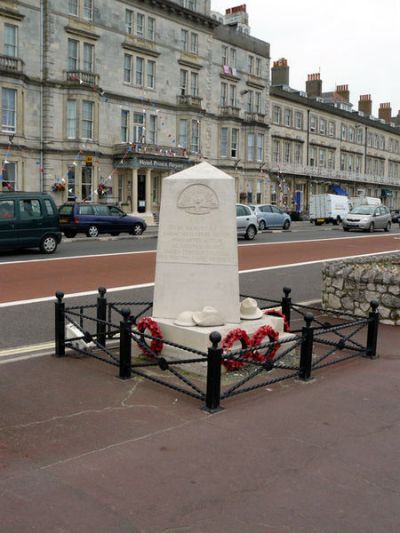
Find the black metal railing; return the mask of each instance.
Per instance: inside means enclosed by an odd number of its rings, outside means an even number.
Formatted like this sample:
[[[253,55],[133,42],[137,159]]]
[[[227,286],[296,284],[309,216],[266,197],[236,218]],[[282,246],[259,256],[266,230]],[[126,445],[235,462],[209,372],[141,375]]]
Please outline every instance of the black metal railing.
[[[367,318],[352,317],[347,313],[330,314],[328,318],[322,309],[316,306],[310,307],[293,303],[290,296],[292,289],[284,287],[282,300],[251,296],[266,313],[277,314],[284,319],[286,335],[244,346],[239,349],[224,349],[220,333],[215,331],[210,334],[210,347],[204,352],[162,338],[161,330],[157,333],[146,327],[139,327],[143,320],[151,320],[148,315],[152,309],[152,302],[145,301],[131,302],[109,302],[106,295],[106,288],[100,287],[95,304],[66,307],[63,292],[57,292],[55,306],[55,357],[66,356],[66,348],[117,367],[120,379],[128,379],[136,375],[202,402],[206,411],[213,412],[221,409],[221,401],[237,395],[257,390],[279,382],[295,378],[308,382],[315,371],[357,357],[376,358],[379,324],[378,301],[373,301]],[[223,368],[237,368],[237,372],[222,374]],[[196,374],[190,372],[190,365],[196,365]],[[169,379],[164,378],[165,373],[169,374]]]

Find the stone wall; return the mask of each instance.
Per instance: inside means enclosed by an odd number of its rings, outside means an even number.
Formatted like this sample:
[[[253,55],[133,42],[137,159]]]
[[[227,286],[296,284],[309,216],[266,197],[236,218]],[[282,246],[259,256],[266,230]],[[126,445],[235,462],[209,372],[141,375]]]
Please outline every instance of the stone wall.
[[[381,256],[372,256],[365,258],[343,260],[324,263],[322,270],[322,305],[325,310],[350,312],[356,316],[368,316],[371,300],[379,300],[378,310],[381,317],[381,323],[400,325],[400,253]]]

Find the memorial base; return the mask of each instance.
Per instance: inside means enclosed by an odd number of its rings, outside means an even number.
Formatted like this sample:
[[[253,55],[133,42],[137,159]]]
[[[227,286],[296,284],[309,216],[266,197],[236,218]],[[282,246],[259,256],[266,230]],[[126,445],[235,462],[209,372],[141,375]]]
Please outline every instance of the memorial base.
[[[202,327],[187,327],[177,326],[173,320],[165,319],[158,319],[156,320],[161,330],[164,341],[186,347],[186,350],[174,347],[164,343],[164,346],[161,354],[168,360],[172,359],[180,361],[197,358],[202,357],[187,350],[192,349],[207,354],[211,343],[209,337],[212,332],[216,331],[220,333],[222,340],[231,330],[239,328],[244,330],[251,337],[261,326],[268,325],[278,332],[280,341],[287,340],[295,337],[295,335],[284,332],[284,323],[282,318],[273,316],[263,315],[260,319],[254,320],[243,320],[238,324],[225,324],[224,326]],[[207,372],[207,358],[204,356],[204,362],[183,364],[179,367],[185,371],[202,376],[206,376]],[[283,350],[287,350],[291,343],[285,343],[284,346],[279,348],[277,355]],[[231,350],[241,349],[240,342],[236,346]],[[265,344],[269,340],[265,338]],[[224,365],[221,370],[225,371]]]

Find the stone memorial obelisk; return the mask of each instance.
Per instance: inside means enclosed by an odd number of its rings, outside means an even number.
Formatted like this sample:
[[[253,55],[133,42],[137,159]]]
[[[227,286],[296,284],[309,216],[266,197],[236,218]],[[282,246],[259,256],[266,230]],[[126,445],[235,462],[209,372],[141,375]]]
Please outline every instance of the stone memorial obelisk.
[[[208,306],[214,307],[223,317],[226,323],[240,324],[240,311],[237,238],[236,219],[236,199],[234,178],[205,162],[163,179],[159,227],[153,310],[153,318],[158,319],[174,319],[184,311],[199,311]]]

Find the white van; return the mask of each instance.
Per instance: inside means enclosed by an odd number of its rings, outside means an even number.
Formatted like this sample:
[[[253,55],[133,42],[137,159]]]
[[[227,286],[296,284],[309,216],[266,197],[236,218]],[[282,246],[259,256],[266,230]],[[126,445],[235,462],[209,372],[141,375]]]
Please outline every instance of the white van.
[[[347,196],[331,194],[320,194],[310,196],[310,222],[315,223],[315,225],[320,225],[326,223],[332,223],[336,225],[339,224],[351,209],[351,205]]]

